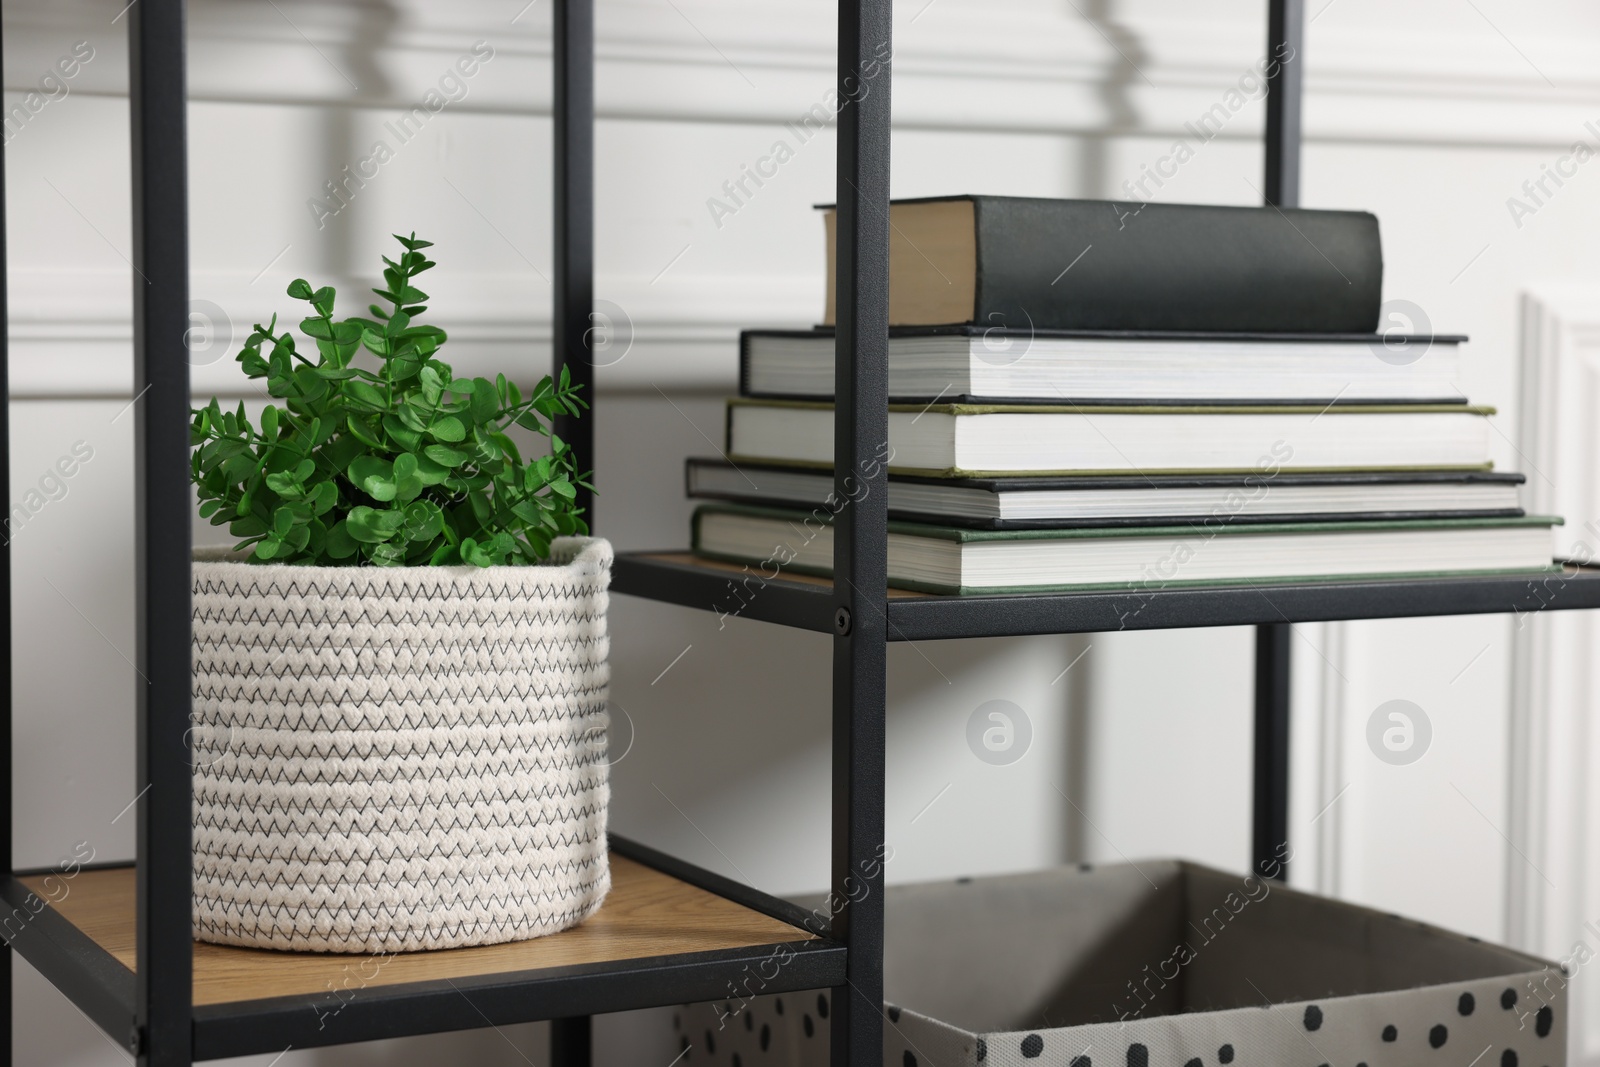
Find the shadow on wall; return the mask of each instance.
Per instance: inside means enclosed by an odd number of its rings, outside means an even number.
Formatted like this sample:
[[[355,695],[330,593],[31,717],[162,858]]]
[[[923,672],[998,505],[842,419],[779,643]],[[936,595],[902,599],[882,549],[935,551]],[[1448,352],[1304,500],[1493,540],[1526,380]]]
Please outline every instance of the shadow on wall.
[[[1069,1],[1070,6],[1103,37],[1116,53],[1095,92],[1105,109],[1104,127],[1098,132],[1087,132],[1082,135],[1077,196],[1093,198],[1113,198],[1117,196],[1109,170],[1111,138],[1128,135],[1140,125],[1140,118],[1128,91],[1135,82],[1145,80],[1142,70],[1149,57],[1143,42],[1132,29],[1116,19],[1113,0],[1084,0],[1080,4]]]
[[[388,45],[400,19],[393,5],[383,0],[353,8],[357,13],[349,36],[339,51],[337,65],[344,76],[353,83],[354,97],[347,105],[324,107],[323,137],[324,165],[322,171],[330,176],[327,188],[317,191],[318,195],[329,194],[336,205],[341,200],[331,185],[367,148],[358,144],[354,110],[361,101],[389,100],[394,88],[378,63],[377,56]],[[341,211],[320,230],[318,245],[323,269],[337,277],[359,276],[370,268],[366,261],[369,252],[354,247],[359,231],[351,214]]]

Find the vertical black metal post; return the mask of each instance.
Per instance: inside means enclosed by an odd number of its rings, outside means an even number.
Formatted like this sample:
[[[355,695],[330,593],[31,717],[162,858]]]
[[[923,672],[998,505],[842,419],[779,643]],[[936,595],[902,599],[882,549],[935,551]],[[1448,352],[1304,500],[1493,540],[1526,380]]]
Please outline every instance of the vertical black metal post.
[[[586,1015],[552,1020],[550,1024],[551,1067],[589,1067],[592,1059],[592,1019]]]
[[[1269,624],[1256,627],[1255,664],[1254,798],[1253,803],[1252,870],[1277,879],[1287,880],[1287,855],[1284,851],[1288,837],[1290,640],[1292,632],[1289,624]]]
[[[594,420],[597,414],[590,332],[593,303],[594,119],[594,0],[556,0],[553,13],[553,286],[552,335],[554,374],[567,370],[592,409],[582,418],[559,417],[556,421],[556,433],[573,447],[580,472],[594,469]],[[554,1067],[588,1067],[591,1061],[591,1020],[584,1016],[551,1021],[551,1059]],[[589,491],[579,487],[577,503],[594,529],[593,497]]]
[[[1265,140],[1264,193],[1267,203],[1283,207],[1298,207],[1300,197],[1300,180],[1302,112],[1304,0],[1269,0],[1267,55],[1267,82]]]
[[[1290,628],[1286,623],[1259,625],[1256,636],[1255,683],[1255,725],[1252,869],[1287,880],[1287,864],[1278,852],[1288,844]],[[1304,0],[1269,0],[1264,179],[1266,204],[1293,208],[1299,205],[1301,139]]]
[[[554,90],[553,95],[554,159],[553,190],[554,215],[552,344],[556,375],[566,368],[586,401],[594,406],[594,367],[590,332],[593,308],[594,109],[594,0],[556,0],[553,17]],[[556,433],[573,446],[580,471],[594,469],[594,420],[598,411],[591,410],[581,419],[557,418]],[[592,494],[580,487],[576,504],[584,509],[592,530],[594,523]]]
[[[12,819],[14,815],[12,748],[13,738],[11,612],[11,530],[8,520],[4,537],[0,539],[0,720],[0,779],[3,783],[4,817],[0,821],[0,850],[6,861],[5,873],[9,874],[14,868]],[[4,145],[0,142],[0,499],[9,508],[9,357],[8,260],[6,244],[5,177]],[[0,1062],[9,1064],[11,1060],[13,1022],[12,955],[10,951],[0,951]],[[3,60],[0,60],[0,84],[3,84]],[[3,39],[0,39],[0,56],[3,56]]]
[[[887,353],[892,13],[890,0],[839,0],[837,81],[843,106],[837,124],[837,174],[835,492],[845,502],[834,522],[835,621],[832,742],[832,846],[833,935],[848,944],[846,985],[832,991],[832,1062],[835,1067],[869,1067],[882,1059],[884,806],[885,800],[887,517]]]
[[[188,744],[191,708],[191,496],[188,478],[190,379],[185,336],[189,325],[187,218],[185,7],[183,0],[142,0],[129,8],[134,349],[137,611],[137,784],[142,791],[137,806],[137,1020],[128,1041],[141,1066],[186,1067],[192,1062],[191,809],[192,783]]]

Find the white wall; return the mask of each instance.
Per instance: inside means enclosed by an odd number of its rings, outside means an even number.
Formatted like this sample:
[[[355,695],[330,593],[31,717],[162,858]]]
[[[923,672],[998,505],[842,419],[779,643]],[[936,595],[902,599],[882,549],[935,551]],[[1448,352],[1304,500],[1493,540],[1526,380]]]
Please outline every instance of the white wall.
[[[357,293],[392,230],[414,230],[438,242],[431,301],[460,367],[540,368],[549,358],[549,3],[539,0],[331,3],[202,0],[191,5],[191,290],[221,332],[195,366],[196,389],[244,396],[223,336],[287,306],[282,287],[298,274]],[[624,549],[682,545],[689,511],[680,494],[682,457],[712,451],[741,325],[806,325],[821,313],[821,228],[809,205],[833,198],[831,138],[800,140],[787,128],[831,86],[833,13],[824,1],[604,0],[599,4],[598,290],[632,331],[627,356],[602,372],[599,528]],[[4,5],[8,107],[79,40],[96,51],[61,98],[8,134],[15,500],[76,440],[91,443],[95,458],[17,535],[17,864],[47,864],[83,839],[103,858],[131,855],[131,688],[130,468],[127,142],[122,2],[31,0]],[[1543,278],[1594,276],[1600,165],[1585,168],[1517,227],[1505,203],[1600,117],[1600,85],[1592,72],[1600,14],[1579,2],[1310,0],[1304,201],[1310,206],[1369,208],[1381,215],[1387,256],[1386,296],[1418,303],[1439,330],[1472,334],[1462,390],[1502,409],[1496,459],[1514,468],[1516,294]],[[1242,867],[1248,854],[1250,634],[1225,630],[894,646],[891,652],[889,835],[894,880],[1161,853]],[[1296,643],[1296,881],[1494,937],[1524,936],[1506,889],[1517,856],[1507,843],[1510,623],[1477,618],[1300,627]],[[1115,197],[1261,58],[1264,5],[1252,1],[912,0],[896,7],[894,192],[902,197],[959,191]],[[621,598],[614,602],[616,697],[636,736],[615,774],[616,828],[777,893],[821,885],[826,875],[828,642],[823,638]],[[1258,202],[1261,105],[1250,103],[1159,192],[1160,200]],[[99,1064],[121,1057],[25,965],[18,968],[19,1064]],[[285,1056],[281,1063],[542,1062],[540,1028]],[[991,698],[1015,702],[1035,726],[1032,751],[1010,768],[982,765],[964,747],[966,717]],[[1380,764],[1363,740],[1368,715],[1395,697],[1421,705],[1434,725],[1433,749],[1411,767]],[[480,39],[495,49],[466,92],[403,146],[385,129]],[[322,229],[306,204],[382,136],[396,153]],[[796,156],[719,226],[706,202],[781,137]],[[626,1027],[610,1026],[611,1057],[629,1063]]]

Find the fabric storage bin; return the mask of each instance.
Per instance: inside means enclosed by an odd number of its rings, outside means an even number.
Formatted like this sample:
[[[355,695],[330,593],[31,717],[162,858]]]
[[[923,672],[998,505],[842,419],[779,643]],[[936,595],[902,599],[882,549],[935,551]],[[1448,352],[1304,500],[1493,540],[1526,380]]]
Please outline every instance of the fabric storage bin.
[[[547,566],[321,567],[246,564],[222,552],[197,551],[193,569],[194,937],[205,942],[300,951],[381,953],[483,945],[546,935],[580,923],[599,907],[610,885],[606,844],[609,543],[597,538],[557,538]]]
[[[1213,1067],[1427,1067],[1558,1067],[1565,1063],[1565,973],[1554,964],[1424,924],[1181,861],[1152,862],[895,887],[887,893],[884,1067]],[[673,1014],[680,1062],[743,1067],[827,1067],[831,991],[761,996],[761,977],[752,972],[745,989],[731,990],[729,1000],[683,1007]]]

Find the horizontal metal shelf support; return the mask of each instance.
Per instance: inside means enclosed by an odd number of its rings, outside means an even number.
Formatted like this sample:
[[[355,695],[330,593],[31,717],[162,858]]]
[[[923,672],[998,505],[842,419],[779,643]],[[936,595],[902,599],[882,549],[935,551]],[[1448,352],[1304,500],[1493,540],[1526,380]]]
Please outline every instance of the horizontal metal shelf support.
[[[1,893],[7,906],[7,914],[0,922],[5,941],[116,1042],[127,1047],[135,1021],[135,974],[16,878],[7,876]],[[62,882],[70,893],[70,882]]]
[[[451,1031],[606,1013],[685,1002],[739,999],[742,982],[748,982],[749,995],[828,987],[843,983],[846,948],[830,941],[809,941],[770,946],[627,961],[629,965],[601,964],[357,990],[342,1004],[331,995],[285,997],[194,1008],[196,1060],[280,1052],[290,1044],[296,1049],[352,1043],[413,1034]]]
[[[1470,614],[1507,614],[1600,608],[1600,569],[1568,567],[1561,572],[1443,578],[1318,581],[1227,586],[1149,588],[1134,590],[964,596],[900,595],[893,591],[888,599],[888,639],[904,641],[1059,633],[1079,633]],[[828,581],[795,576],[770,578],[751,568],[747,574],[719,562],[697,562],[684,553],[635,553],[617,558],[612,591],[711,611],[725,617],[751,618],[816,631],[831,630],[832,589]]]

